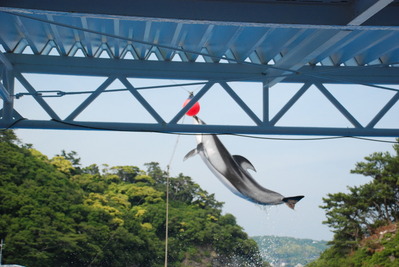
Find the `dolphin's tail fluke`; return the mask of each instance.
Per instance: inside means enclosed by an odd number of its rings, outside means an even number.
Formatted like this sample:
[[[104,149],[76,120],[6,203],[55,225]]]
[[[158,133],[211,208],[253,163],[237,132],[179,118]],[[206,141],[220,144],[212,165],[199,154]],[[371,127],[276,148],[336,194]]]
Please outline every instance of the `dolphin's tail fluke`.
[[[284,200],[282,200],[286,205],[292,209],[296,208],[295,207],[295,204],[303,198],[305,196],[296,196],[292,197],[287,197],[282,199]]]

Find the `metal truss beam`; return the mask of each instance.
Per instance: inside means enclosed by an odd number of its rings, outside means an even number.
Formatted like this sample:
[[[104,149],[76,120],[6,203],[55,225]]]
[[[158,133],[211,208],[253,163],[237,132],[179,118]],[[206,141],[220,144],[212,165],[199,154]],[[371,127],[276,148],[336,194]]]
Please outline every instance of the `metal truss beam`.
[[[0,98],[2,98],[5,103],[10,103],[8,102],[12,101],[11,95],[9,91],[4,85],[5,82],[6,86],[9,82],[9,74],[12,70],[13,69],[12,65],[9,61],[4,55],[3,53],[0,53],[0,62],[3,64],[0,64],[0,67],[3,66],[3,68],[0,68],[0,71],[2,71],[0,77],[4,78],[2,80],[0,79]]]
[[[3,53],[0,53],[0,61],[2,64],[6,69],[7,70],[9,71],[13,69],[11,68],[13,68],[11,63],[6,57]]]
[[[3,84],[0,81],[0,97],[4,100],[2,101],[9,102],[11,101],[11,97],[10,94]]]
[[[355,7],[354,9],[356,13],[354,19],[347,24],[350,25],[360,25],[362,24],[374,16],[383,9],[391,3],[394,1],[392,0],[381,0],[377,1],[371,0],[364,0],[362,1],[356,1],[355,3]]]
[[[296,71],[309,62],[314,58],[335,46],[338,43],[351,34],[351,31],[340,31],[338,32],[326,32],[322,35],[318,34],[314,34],[300,42],[296,47],[283,56],[283,58],[275,65],[280,69],[275,69],[271,70],[271,75],[276,77],[269,81],[269,86],[272,86],[285,79],[284,74],[290,73],[285,70]],[[363,3],[362,4],[358,3],[354,9],[358,12],[351,21],[346,24],[349,26],[357,26],[362,24],[390,4],[394,0],[385,0],[376,2],[368,1],[358,1]],[[297,62],[294,64],[291,62]]]
[[[142,96],[140,88],[136,88],[126,77],[120,74],[110,76],[95,90],[89,93],[88,97],[76,105],[65,119],[50,107],[46,100],[49,95],[44,91],[36,90],[18,70],[18,63],[13,72],[14,76],[26,90],[29,95],[37,102],[50,119],[45,120],[24,118],[12,107],[13,102],[6,103],[0,112],[1,116],[0,123],[0,128],[66,129],[73,130],[101,130],[155,132],[191,133],[246,134],[291,135],[354,136],[395,137],[399,136],[399,129],[379,128],[375,127],[390,109],[399,102],[399,89],[366,125],[362,125],[358,120],[344,105],[339,102],[322,83],[305,83],[273,117],[269,118],[269,97],[267,84],[261,83],[264,87],[263,106],[263,117],[258,117],[255,111],[250,108],[230,86],[227,81],[206,81],[189,104],[176,113],[171,120],[167,120]],[[118,79],[131,94],[154,119],[155,123],[136,123],[98,122],[77,120],[77,116],[87,108],[100,94],[104,93],[110,84]],[[224,125],[215,124],[201,125],[183,124],[179,122],[189,108],[203,97],[214,85],[220,85],[243,112],[247,114],[253,125],[246,126],[238,124]],[[313,84],[347,121],[352,127],[313,127],[279,126],[278,123]],[[87,73],[78,73],[82,75]],[[51,93],[55,91],[47,91]]]
[[[93,130],[116,131],[147,132],[170,133],[196,133],[231,134],[271,135],[298,135],[321,136],[337,136],[350,137],[354,136],[375,137],[399,137],[399,129],[354,128],[302,127],[283,127],[275,126],[271,127],[263,126],[222,125],[200,125],[178,124],[125,123],[107,122],[96,122],[78,121],[74,122],[50,120],[51,121],[41,120],[20,120],[12,125],[12,128],[25,129],[43,129],[66,130]],[[0,128],[8,128],[3,122],[0,122]]]
[[[13,64],[16,71],[23,73],[62,74],[94,76],[99,76],[122,75],[126,77],[156,78],[167,79],[200,80],[233,81],[249,81],[266,82],[276,77],[269,72],[276,70],[273,65],[247,64],[232,64],[154,61],[136,60],[126,60],[80,57],[65,57],[36,55],[14,54],[5,54],[5,58]],[[303,83],[308,82],[342,84],[397,84],[399,75],[399,67],[394,67],[377,65],[363,66],[311,66],[307,65],[294,72],[289,72],[283,75],[284,82],[293,83]]]
[[[384,118],[399,103],[399,65],[398,26],[399,0],[361,1],[355,0],[341,1],[329,0],[317,1],[299,0],[289,1],[267,0],[246,1],[170,0],[116,0],[112,2],[100,0],[94,6],[90,0],[72,0],[65,4],[42,0],[36,1],[19,0],[0,2],[0,21],[9,27],[0,28],[0,94],[3,104],[0,108],[0,128],[26,128],[49,129],[143,131],[187,133],[225,133],[348,136],[399,136],[399,128],[379,128]],[[180,122],[189,108],[207,94],[216,86],[249,120],[247,127],[240,122],[229,124],[192,125]],[[135,78],[191,81],[191,85],[202,86],[190,103],[168,118],[145,97],[144,89],[153,89],[158,86],[136,87]],[[116,117],[109,121],[84,121],[85,112],[101,95],[113,91],[109,87],[116,82],[124,92],[136,102],[151,122],[116,123]],[[63,97],[72,91],[44,90],[32,85],[27,74],[51,74],[99,77],[103,83],[93,91],[86,91],[87,97],[69,98],[81,101],[64,108],[62,116],[47,97]],[[284,127],[287,116],[310,88],[326,101],[344,121],[343,127],[333,127],[334,123],[323,123],[327,127],[302,127],[295,122]],[[355,116],[351,107],[345,106],[328,88],[330,84],[371,86],[377,90],[389,90],[378,110],[364,121],[364,116]],[[261,111],[255,110],[240,97],[233,82],[251,82],[261,86]],[[274,115],[271,111],[272,103],[271,87],[281,82],[302,84]],[[19,97],[24,95],[40,109],[45,118],[31,119],[20,116],[24,107],[18,106]],[[18,81],[18,93],[14,92],[14,80]],[[165,84],[162,90],[173,87]]]
[[[11,65],[8,61],[3,61],[4,67],[2,75],[2,84],[0,81],[0,95],[3,101],[3,107],[0,111],[0,119],[3,123],[8,124],[12,123],[14,120],[22,118],[18,113],[18,112],[14,110],[14,72]]]

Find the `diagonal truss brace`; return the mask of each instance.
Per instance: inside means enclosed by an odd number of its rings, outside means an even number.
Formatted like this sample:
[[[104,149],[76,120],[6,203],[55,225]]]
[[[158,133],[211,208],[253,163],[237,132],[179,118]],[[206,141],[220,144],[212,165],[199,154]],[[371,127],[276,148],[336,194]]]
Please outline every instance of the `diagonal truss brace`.
[[[19,73],[15,72],[15,76],[18,80],[27,90],[32,96],[36,101],[51,118],[55,120],[61,120],[60,118],[53,109],[49,106],[45,100],[41,97],[39,92],[35,90],[35,88],[23,77],[21,73]]]
[[[109,77],[91,94],[90,93],[89,97],[80,104],[65,120],[68,121],[72,121],[98,97],[110,84],[112,84],[116,78],[114,77]]]
[[[366,127],[367,128],[373,128],[396,103],[399,102],[399,90],[388,102],[378,113],[371,121]]]
[[[385,115],[399,100],[399,91],[393,96],[365,127],[337,100],[322,83],[305,83],[270,120],[269,117],[269,102],[268,87],[264,88],[263,105],[263,118],[258,117],[255,111],[249,107],[226,81],[207,81],[189,103],[184,107],[168,122],[163,118],[149,102],[140,94],[140,90],[134,87],[127,77],[121,75],[108,77],[105,81],[75,108],[66,118],[62,119],[50,106],[44,98],[51,96],[42,91],[36,90],[21,73],[14,71],[15,77],[28,92],[28,93],[41,107],[49,116],[51,120],[31,120],[20,115],[17,110],[12,109],[12,112],[6,112],[6,108],[1,109],[0,128],[26,128],[49,129],[86,129],[130,131],[180,132],[195,133],[199,132],[206,133],[231,133],[264,134],[307,135],[350,136],[399,136],[399,129],[384,129],[374,128]],[[154,119],[157,123],[133,123],[99,122],[80,121],[75,119],[84,110],[117,79],[123,84],[126,88]],[[253,123],[253,126],[235,125],[202,125],[180,124],[179,121],[195,102],[199,101],[216,84],[221,86]],[[330,127],[304,127],[278,126],[278,123],[284,116],[306,92],[313,84],[326,98],[348,121],[353,127],[344,128]],[[4,107],[8,101],[3,99]],[[14,96],[10,96],[13,101]]]
[[[142,105],[152,116],[158,123],[159,124],[165,124],[165,122],[162,118],[155,110],[145,99],[145,98],[141,96],[141,95],[131,84],[125,77],[119,77],[119,79],[126,87],[130,92]]]
[[[351,124],[357,128],[361,128],[363,127],[355,118],[339,101],[321,84],[315,84],[315,85],[338,110],[351,122]]]

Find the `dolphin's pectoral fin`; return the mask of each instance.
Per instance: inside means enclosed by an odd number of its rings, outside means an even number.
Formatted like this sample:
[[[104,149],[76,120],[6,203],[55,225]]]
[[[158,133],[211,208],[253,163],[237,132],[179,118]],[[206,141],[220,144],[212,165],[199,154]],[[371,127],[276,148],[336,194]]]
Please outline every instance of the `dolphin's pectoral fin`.
[[[197,154],[198,154],[197,148],[194,149],[188,152],[185,156],[183,160],[184,161],[191,157],[196,155]]]
[[[234,155],[232,156],[237,163],[239,165],[245,170],[250,169],[256,172],[256,170],[254,166],[253,166],[251,162],[244,157],[239,155]]]
[[[282,200],[286,205],[292,209],[296,208],[295,207],[295,204],[303,198],[305,196],[296,196],[294,197],[287,197],[282,199]]]
[[[197,154],[201,151],[203,150],[203,144],[201,143],[197,145],[197,147],[190,151],[186,154],[183,160],[184,161],[191,157],[196,155]]]

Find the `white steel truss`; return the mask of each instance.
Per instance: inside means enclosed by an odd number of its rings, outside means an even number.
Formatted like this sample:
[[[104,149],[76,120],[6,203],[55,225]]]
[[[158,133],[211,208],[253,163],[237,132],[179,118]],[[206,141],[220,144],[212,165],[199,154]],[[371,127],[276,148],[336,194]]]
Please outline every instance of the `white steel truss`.
[[[151,3],[142,3],[143,9],[127,16],[121,8],[111,8],[109,13],[94,7],[87,13],[79,13],[57,5],[38,10],[23,1],[22,6],[10,4],[0,5],[0,23],[8,27],[0,27],[0,57],[1,73],[0,94],[3,104],[0,111],[0,128],[75,129],[89,129],[134,131],[269,134],[347,136],[399,136],[399,127],[379,127],[379,123],[390,110],[399,103],[399,22],[393,15],[398,9],[398,1],[348,1],[338,4],[333,1],[318,1],[314,3],[299,1],[285,6],[285,10],[304,10],[322,12],[319,16],[326,15],[324,23],[309,21],[306,15],[296,17],[294,22],[279,21],[275,15],[273,21],[250,21],[250,16],[244,18],[227,15],[221,20],[205,12],[192,19],[185,18],[175,1],[166,1],[176,8],[157,15],[145,9]],[[79,115],[92,105],[98,97],[110,91],[109,86],[117,80],[122,86],[119,91],[128,91],[150,116],[149,122],[118,122],[117,118],[109,121],[87,121],[79,119]],[[200,100],[216,87],[221,88],[250,119],[249,125],[240,123],[197,125],[181,123],[181,119],[194,102]],[[97,89],[84,92],[88,96],[71,107],[67,115],[61,115],[50,106],[47,99],[56,97],[63,98],[78,92],[72,88],[68,90],[43,90],[32,85],[26,77],[32,74],[45,75],[61,75],[99,77],[104,81]],[[314,88],[345,118],[348,125],[338,127],[332,124],[320,126],[283,125],[279,123],[293,107],[308,92],[309,88]],[[330,91],[329,84],[359,85],[390,92],[385,102],[368,121],[362,121]],[[201,86],[191,102],[168,119],[143,96],[142,92],[150,88],[167,88],[194,85]],[[293,95],[276,111],[272,113],[270,90],[281,82],[301,85]],[[255,109],[246,103],[231,84],[235,82],[250,82],[261,91],[261,111]],[[15,105],[22,97],[31,98],[44,111],[45,117],[38,119],[29,118],[29,114],[21,114]],[[250,10],[267,6],[271,11],[280,12],[284,10],[279,2],[265,0],[242,6]],[[166,84],[141,87],[131,81],[137,78],[164,79]],[[344,15],[348,22],[334,21],[327,13],[333,10],[357,12]],[[199,2],[205,6],[222,3],[210,1]],[[23,87],[22,91],[15,92],[15,82]],[[171,79],[179,80],[179,84],[167,84]],[[187,1],[194,8],[198,2]],[[87,3],[83,1],[80,8],[84,9]],[[230,9],[229,4],[223,4],[225,8]],[[240,3],[232,0],[233,5]],[[148,12],[146,17],[141,12]]]

